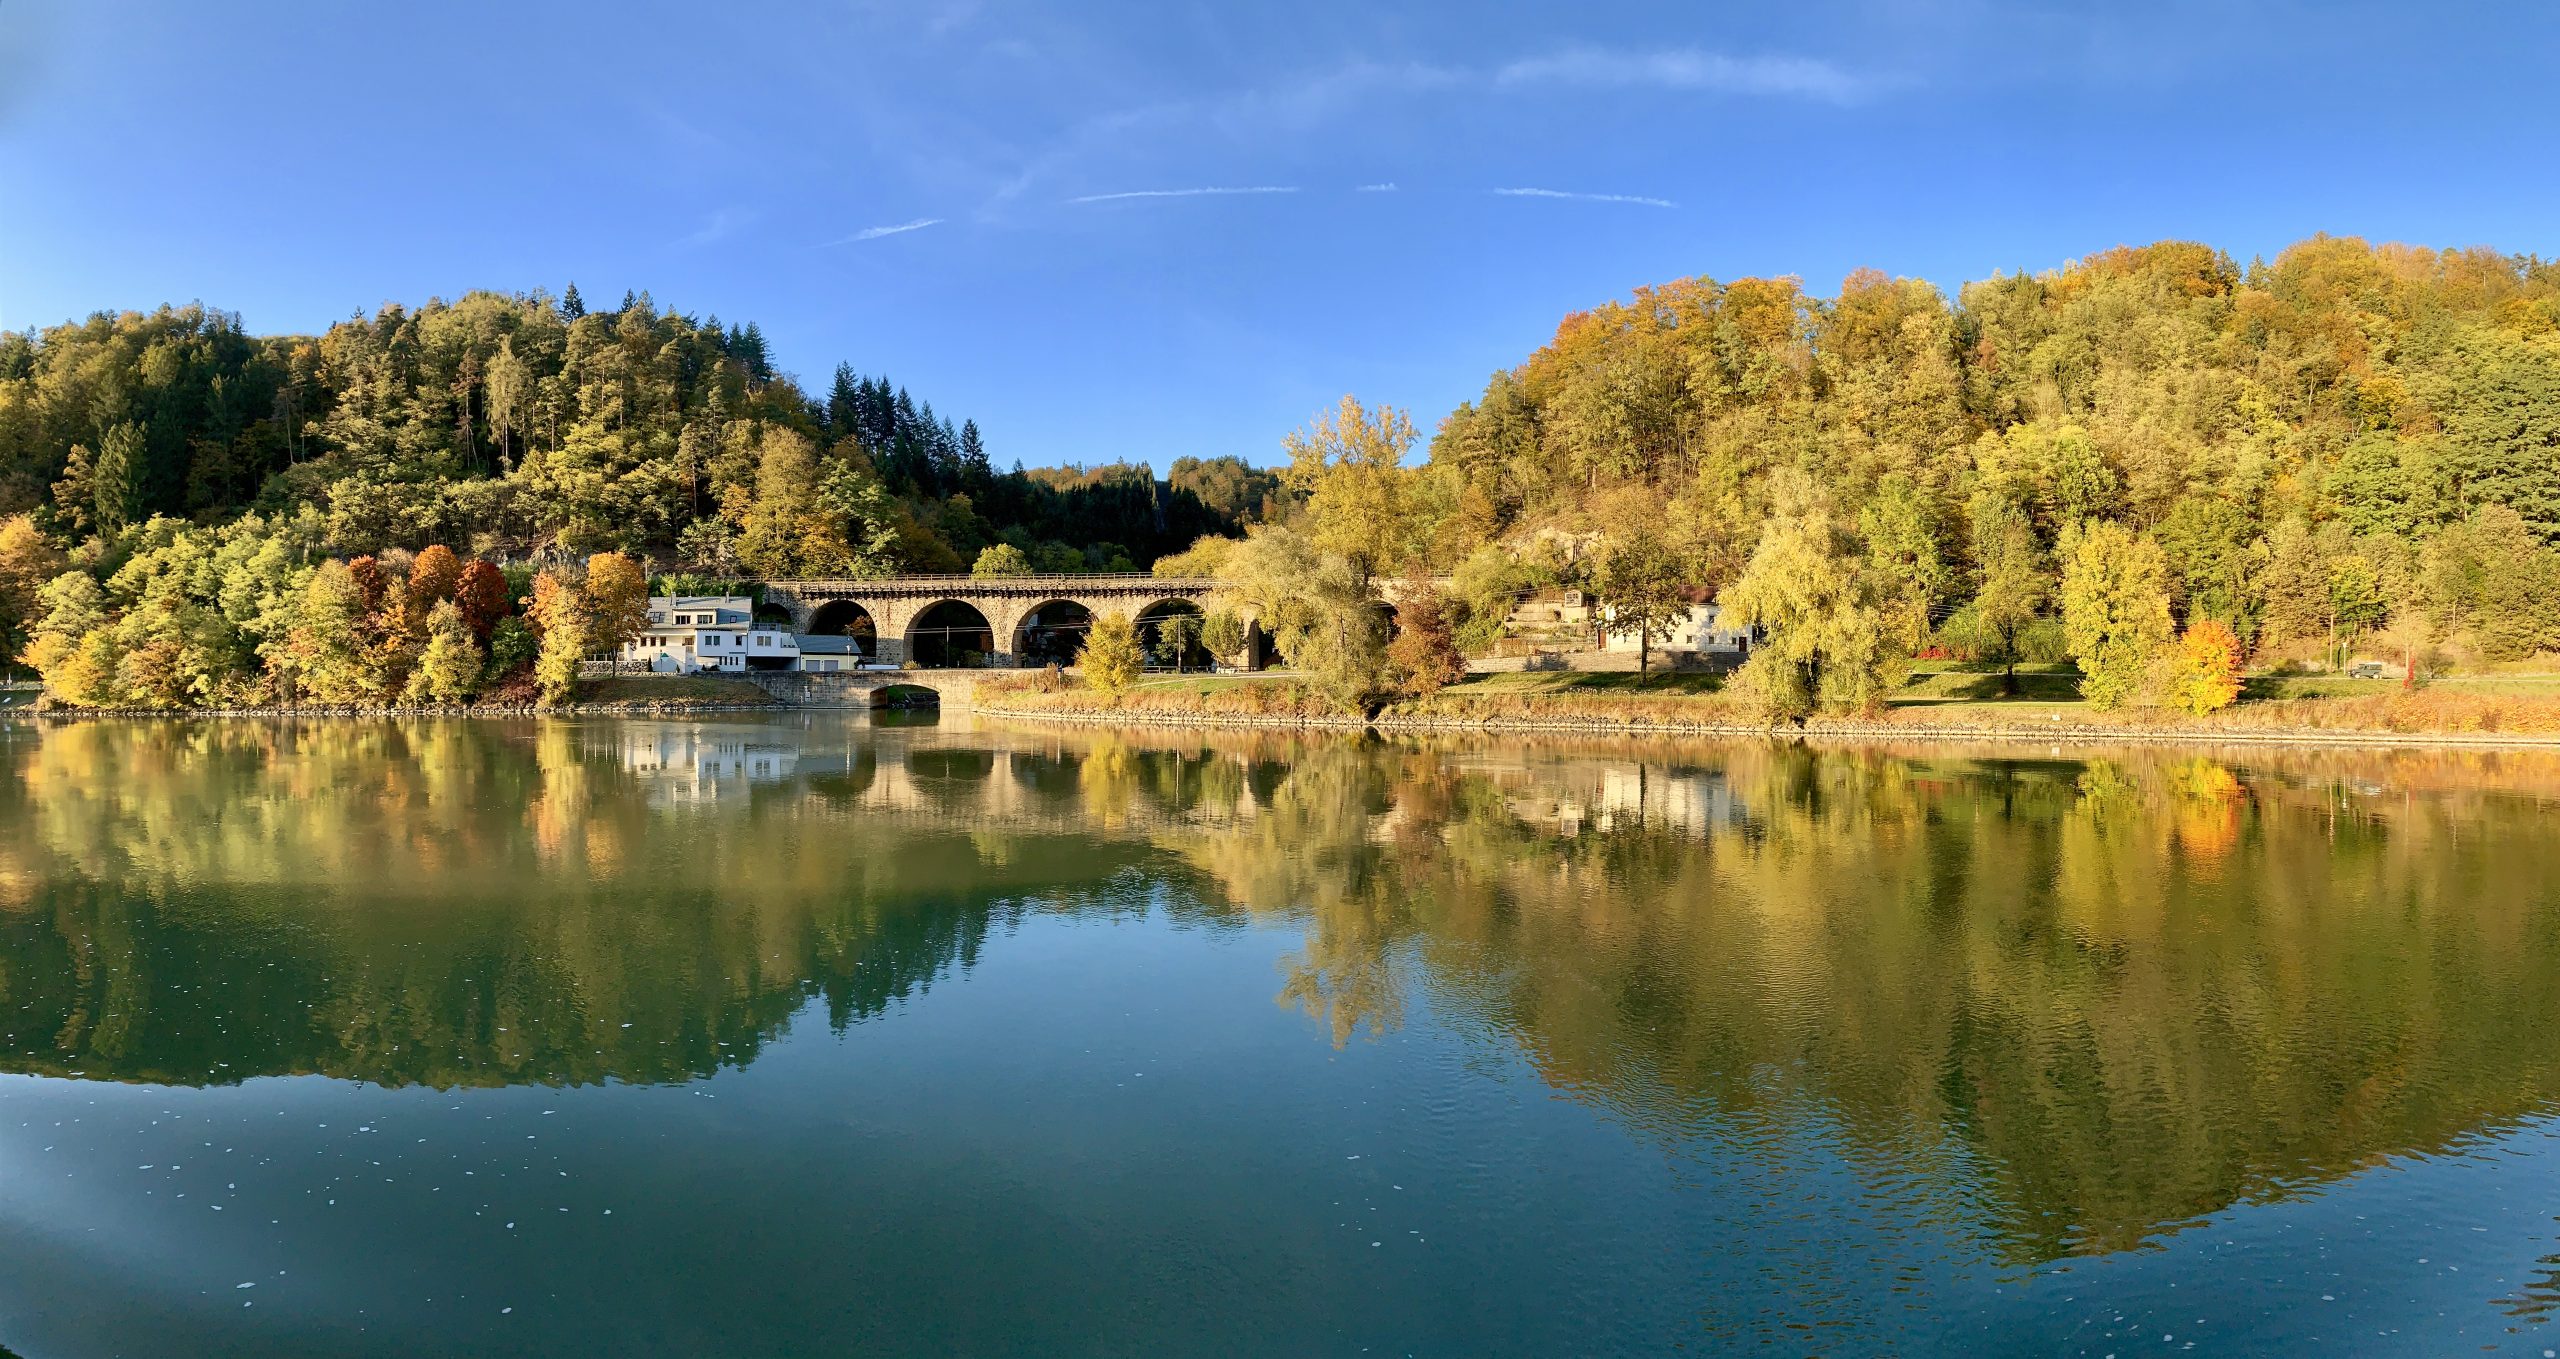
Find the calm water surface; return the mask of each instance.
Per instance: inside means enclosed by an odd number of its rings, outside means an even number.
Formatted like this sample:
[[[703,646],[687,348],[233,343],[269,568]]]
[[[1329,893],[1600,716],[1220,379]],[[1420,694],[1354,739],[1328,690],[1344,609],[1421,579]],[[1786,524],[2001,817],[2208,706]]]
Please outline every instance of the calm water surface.
[[[2560,1334],[2560,760],[2525,755],[1825,753],[1778,745],[1612,746],[1010,731],[802,716],[725,722],[0,724],[0,1343],[22,1355],[1363,1354],[2551,1352]]]

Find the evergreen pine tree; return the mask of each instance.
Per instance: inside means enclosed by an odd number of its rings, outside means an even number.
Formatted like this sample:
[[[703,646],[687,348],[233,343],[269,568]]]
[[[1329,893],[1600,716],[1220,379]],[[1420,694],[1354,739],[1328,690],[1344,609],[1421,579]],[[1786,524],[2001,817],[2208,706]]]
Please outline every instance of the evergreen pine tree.
[[[994,481],[994,474],[978,428],[973,419],[964,421],[959,434],[959,447],[962,479],[965,487],[974,498],[983,500]]]
[[[572,321],[582,317],[587,313],[577,287],[573,280],[567,287],[559,302],[559,311],[563,318]]]
[[[858,378],[849,364],[839,363],[835,370],[831,387],[825,405],[824,423],[831,438],[859,437],[861,432],[862,389]]]
[[[140,520],[143,508],[144,452],[140,428],[129,421],[110,429],[103,440],[92,473],[91,491],[96,524],[109,533]]]

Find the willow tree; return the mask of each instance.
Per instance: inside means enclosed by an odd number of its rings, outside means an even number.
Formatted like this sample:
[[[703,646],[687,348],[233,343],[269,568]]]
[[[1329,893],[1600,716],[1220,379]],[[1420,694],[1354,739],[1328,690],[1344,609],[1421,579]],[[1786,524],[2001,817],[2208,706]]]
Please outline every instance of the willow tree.
[[[1420,547],[1426,525],[1418,473],[1402,464],[1417,435],[1408,415],[1390,406],[1371,411],[1351,396],[1344,396],[1336,412],[1284,437],[1284,447],[1291,459],[1283,474],[1286,485],[1306,498],[1305,524],[1317,550],[1339,557],[1357,574],[1362,592],[1380,574],[1403,565]]]
[[[1857,547],[1835,521],[1827,501],[1804,475],[1789,469],[1772,478],[1773,511],[1741,577],[1721,597],[1726,618],[1734,624],[1759,627],[1768,634],[1737,676],[1737,683],[1769,717],[1800,718],[1812,711],[1871,712],[1882,706],[1888,684],[1889,656],[1885,620],[1872,599]]]
[[[1217,598],[1219,610],[1257,618],[1290,667],[1303,673],[1344,709],[1358,710],[1372,702],[1387,687],[1386,627],[1366,573],[1347,556],[1321,549],[1313,538],[1285,526],[1255,527],[1222,561]]]

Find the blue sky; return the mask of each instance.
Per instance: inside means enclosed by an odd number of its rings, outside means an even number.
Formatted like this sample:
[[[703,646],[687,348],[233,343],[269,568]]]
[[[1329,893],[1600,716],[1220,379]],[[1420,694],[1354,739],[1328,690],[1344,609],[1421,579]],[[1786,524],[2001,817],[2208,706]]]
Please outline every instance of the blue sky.
[[[1409,408],[1425,428],[1549,336],[1565,312],[1686,275],[1796,274],[1824,293],[1858,265],[1956,284],[2164,236],[2205,240],[2245,259],[2316,231],[2560,255],[2560,6],[1930,3],[1826,5],[1387,3],[1018,4],[995,0],[810,5],[234,4],[0,0],[0,328],[193,298],[239,312],[253,331],[309,331],[385,301],[577,284],[597,304],[639,287],[682,311],[760,322],[782,366],[818,384],[839,360],[892,375],[947,413],[978,418],[1000,463],[1277,455],[1280,436],[1345,392]]]

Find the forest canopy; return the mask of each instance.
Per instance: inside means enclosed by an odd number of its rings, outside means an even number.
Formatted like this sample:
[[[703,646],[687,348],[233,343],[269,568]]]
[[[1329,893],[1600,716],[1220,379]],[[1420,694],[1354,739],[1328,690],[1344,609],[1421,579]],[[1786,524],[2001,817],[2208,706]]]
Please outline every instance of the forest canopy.
[[[160,515],[214,525],[244,514],[323,513],[326,549],[346,556],[439,544],[512,557],[624,550],[664,563],[749,574],[963,570],[985,546],[1011,541],[1048,570],[1135,569],[1206,532],[1231,531],[1272,492],[1273,479],[1234,458],[1180,460],[1162,482],[1140,464],[999,471],[973,419],[955,422],[889,381],[839,366],[822,392],[808,392],[776,368],[760,329],[678,314],[637,293],[611,311],[588,311],[573,287],[560,297],[482,292],[354,317],[317,336],[251,336],[237,316],[193,304],[0,335],[0,517],[25,511],[64,546],[96,536],[111,556],[119,536]]]
[[[1278,479],[1233,457],[1177,460],[1162,481],[1145,464],[999,470],[974,420],[956,422],[891,382],[840,365],[820,394],[778,371],[760,329],[678,314],[637,293],[610,311],[589,311],[573,286],[560,296],[483,292],[350,318],[318,336],[251,336],[237,316],[191,304],[0,335],[0,657],[35,666],[64,701],[156,707],[275,701],[458,701],[532,672],[545,696],[566,694],[584,651],[607,651],[629,630],[631,583],[655,571],[695,590],[750,577],[959,572],[995,548],[1042,572],[1132,571],[1204,535],[1234,534],[1277,495]],[[427,575],[390,587],[425,560]]]
[[[1998,654],[2038,620],[2057,623],[2074,590],[2065,570],[2076,536],[2102,523],[2161,555],[2167,602],[2179,625],[2217,619],[2264,657],[2343,648],[2388,626],[2490,661],[2560,648],[2560,263],[2475,249],[2443,251],[2319,236],[2246,267],[2204,245],[2174,242],[2105,251],[2049,273],[1993,276],[1949,298],[1927,283],[1862,270],[1826,299],[1790,279],[1684,279],[1566,318],[1552,340],[1447,418],[1432,441],[1429,472],[1445,512],[1430,530],[1435,565],[1457,569],[1489,542],[1522,561],[1541,537],[1585,548],[1642,527],[1663,526],[1703,599],[1741,584],[1789,485],[1834,529],[1819,550],[1906,652],[1933,645]]]

